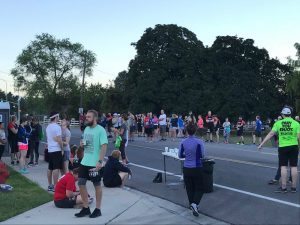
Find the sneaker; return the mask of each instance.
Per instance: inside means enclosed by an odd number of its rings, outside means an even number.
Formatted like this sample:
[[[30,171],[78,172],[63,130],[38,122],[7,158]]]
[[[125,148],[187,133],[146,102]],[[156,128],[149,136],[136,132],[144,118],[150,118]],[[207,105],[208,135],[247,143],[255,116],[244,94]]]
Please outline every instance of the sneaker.
[[[38,166],[38,162],[35,162],[34,165],[37,166]]]
[[[239,143],[235,143],[238,145],[240,145],[240,142],[237,142]]]
[[[209,142],[209,140],[205,140],[205,142]]]
[[[284,187],[284,189],[281,187],[278,188],[278,189],[273,192],[278,193],[287,193],[288,192],[286,187],[285,189]]]
[[[54,185],[50,185],[49,187],[48,185],[48,191],[50,192],[54,192],[55,190],[54,189]]]
[[[213,140],[210,140],[210,143],[213,143]]]
[[[243,141],[241,144],[241,145],[245,145]]]
[[[267,183],[270,185],[274,185],[279,183],[279,181],[274,179],[271,180]]]
[[[193,202],[190,206],[190,208],[192,211],[193,216],[198,217],[199,215],[198,209],[196,204],[194,203]]]
[[[88,199],[88,204],[91,204],[94,200],[94,198],[90,197]]]
[[[33,162],[29,162],[28,165],[30,167],[34,166],[34,163]]]
[[[75,214],[75,217],[81,217],[90,216],[91,214],[89,206],[88,208],[82,208],[80,212]]]
[[[89,215],[90,218],[94,218],[98,217],[102,215],[101,212],[101,210],[97,208],[96,207],[92,214]]]
[[[28,174],[30,172],[26,169],[21,169],[20,172],[22,174]]]
[[[296,193],[297,192],[296,188],[291,187],[291,193]]]
[[[13,161],[11,161],[11,165],[15,165],[15,162]]]
[[[18,161],[17,159],[16,164],[19,164],[19,160]]]

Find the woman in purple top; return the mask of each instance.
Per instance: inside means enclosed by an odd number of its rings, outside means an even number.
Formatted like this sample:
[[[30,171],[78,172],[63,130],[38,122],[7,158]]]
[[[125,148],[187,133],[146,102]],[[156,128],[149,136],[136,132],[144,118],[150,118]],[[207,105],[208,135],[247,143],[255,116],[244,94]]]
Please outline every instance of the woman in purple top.
[[[187,194],[192,212],[194,216],[199,217],[199,205],[203,195],[203,165],[201,160],[204,156],[204,146],[203,141],[195,137],[194,134],[196,133],[197,129],[196,125],[189,123],[186,128],[186,130],[189,136],[184,140],[182,142],[180,146],[179,158],[185,158],[183,169],[183,173]]]

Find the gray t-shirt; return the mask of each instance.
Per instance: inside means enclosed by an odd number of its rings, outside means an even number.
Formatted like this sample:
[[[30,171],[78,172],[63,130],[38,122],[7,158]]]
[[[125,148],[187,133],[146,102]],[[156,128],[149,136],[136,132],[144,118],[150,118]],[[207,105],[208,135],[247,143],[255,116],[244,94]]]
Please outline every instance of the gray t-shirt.
[[[71,133],[69,129],[62,129],[62,141],[65,142],[67,138],[71,138]],[[69,144],[66,146],[64,146],[64,151],[70,151],[70,146]]]
[[[122,122],[121,129],[121,130],[124,129],[124,131],[122,135],[121,134],[121,138],[124,140],[127,140],[127,133],[128,127],[127,129],[127,124],[125,121],[123,124]]]

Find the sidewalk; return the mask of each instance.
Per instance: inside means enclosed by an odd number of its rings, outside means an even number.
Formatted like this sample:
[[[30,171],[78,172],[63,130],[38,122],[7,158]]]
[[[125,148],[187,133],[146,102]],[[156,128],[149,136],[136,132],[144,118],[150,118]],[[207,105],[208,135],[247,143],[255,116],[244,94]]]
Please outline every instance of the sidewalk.
[[[201,214],[199,218],[193,217],[188,209],[162,199],[154,197],[138,191],[127,188],[110,188],[110,189],[103,187],[103,195],[101,211],[103,216],[93,219],[87,217],[83,218],[77,218],[73,215],[81,209],[57,209],[52,202],[47,203],[3,222],[1,224],[51,224],[51,225],[58,224],[226,224]],[[26,177],[35,182],[43,188],[47,189],[47,177],[46,179],[47,165],[45,162],[41,161],[38,167],[29,168],[30,173],[25,175]],[[88,181],[88,190],[91,196],[94,197],[94,189],[92,184]],[[95,203],[94,202],[90,206],[92,211],[95,207]],[[9,162],[9,158],[4,158],[4,161]]]

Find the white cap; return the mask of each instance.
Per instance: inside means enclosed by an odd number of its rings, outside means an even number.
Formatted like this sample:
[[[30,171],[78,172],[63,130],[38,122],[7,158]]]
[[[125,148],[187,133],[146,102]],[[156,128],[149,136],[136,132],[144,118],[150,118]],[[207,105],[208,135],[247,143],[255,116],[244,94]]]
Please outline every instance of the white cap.
[[[117,116],[119,114],[115,113],[114,112],[113,116]]]
[[[291,115],[291,109],[286,107],[282,109],[281,114],[286,115]]]

